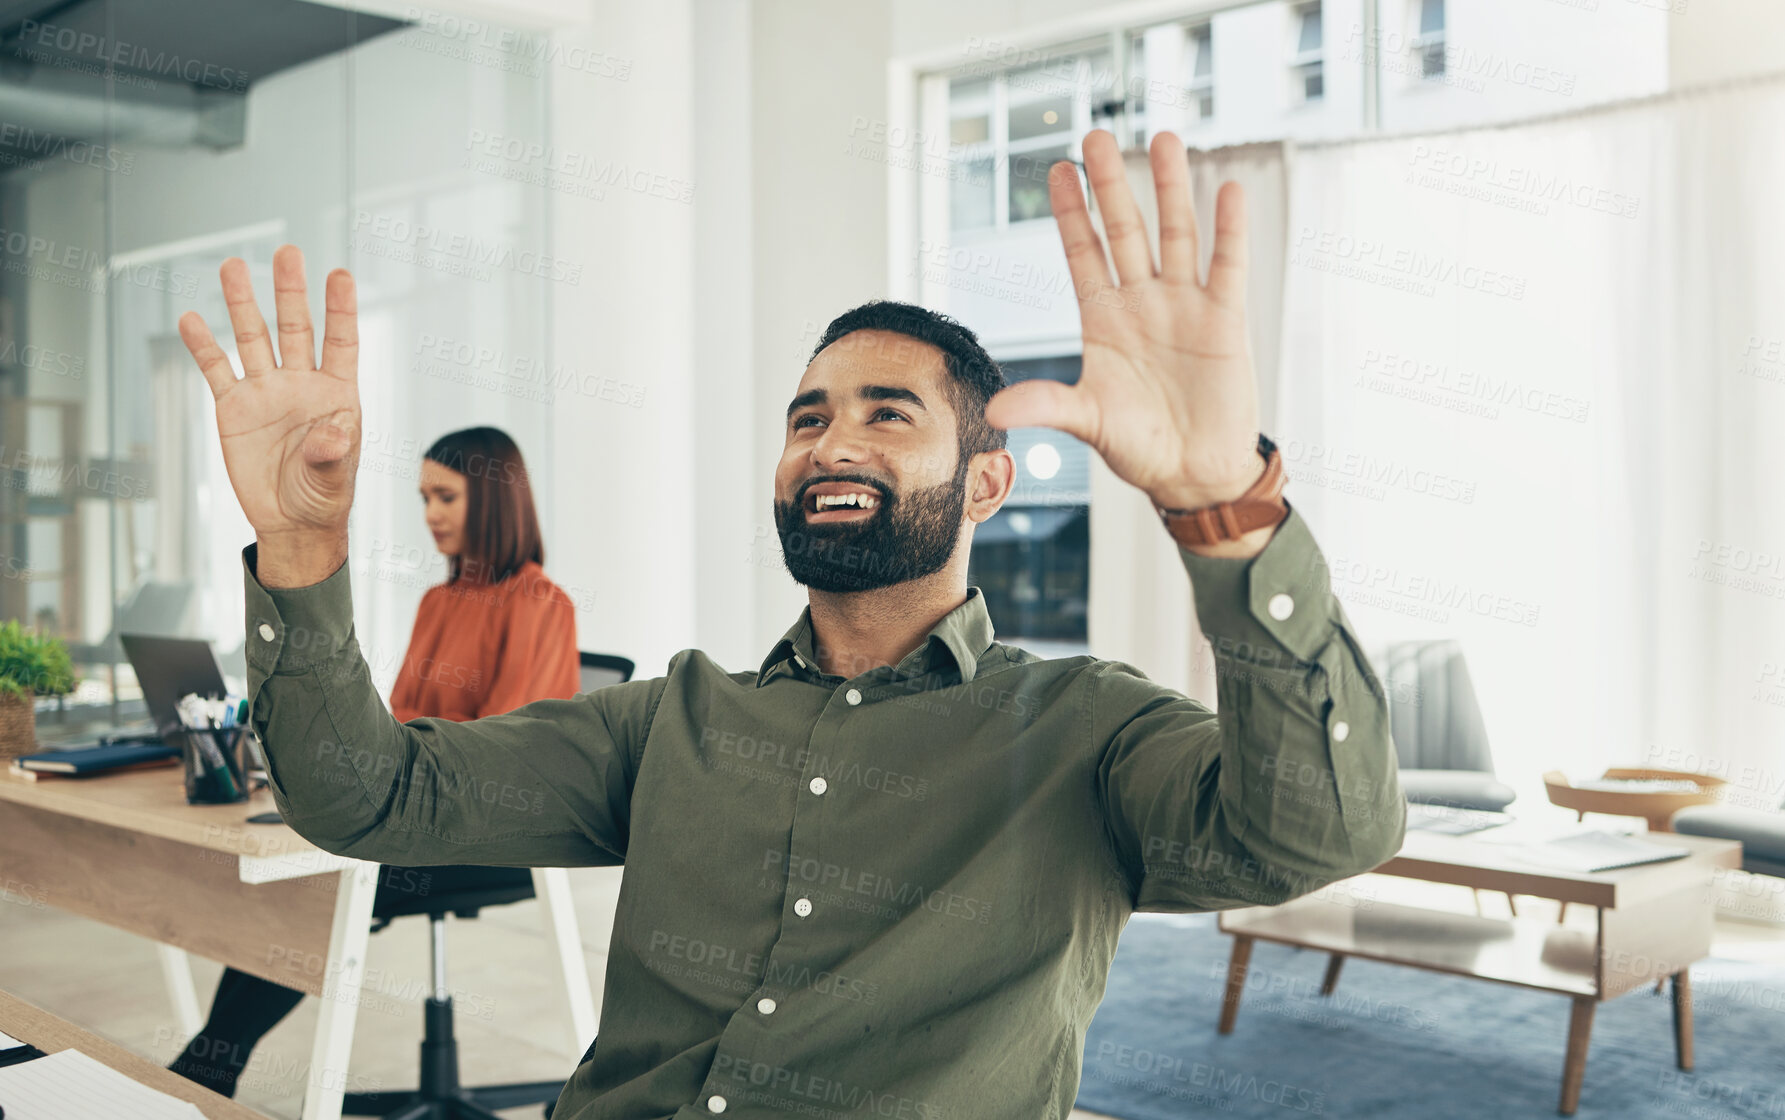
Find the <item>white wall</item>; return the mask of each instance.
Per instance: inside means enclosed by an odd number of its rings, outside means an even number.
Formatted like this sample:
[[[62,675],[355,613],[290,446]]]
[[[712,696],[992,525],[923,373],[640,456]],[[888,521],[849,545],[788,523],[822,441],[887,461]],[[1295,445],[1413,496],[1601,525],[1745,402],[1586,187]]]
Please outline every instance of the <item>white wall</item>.
[[[751,477],[752,540],[744,542],[757,585],[755,664],[804,607],[805,593],[781,567],[771,509],[772,471],[784,444],[785,410],[823,327],[840,312],[886,292],[886,178],[884,164],[844,150],[859,133],[858,122],[886,119],[886,62],[891,53],[894,4],[889,0],[757,0],[753,32],[753,158],[750,170],[754,203],[754,352],[759,390],[754,422],[760,440]]]
[[[696,209],[725,183],[696,177],[693,0],[666,0],[650,4],[590,3],[590,24],[562,36],[566,47],[604,52],[631,62],[624,81],[560,66],[551,68],[552,144],[624,166],[632,174],[693,183],[692,202],[611,186],[599,199],[555,191],[552,200],[552,243],[586,257],[591,265],[580,286],[557,285],[550,294],[553,361],[641,385],[646,390],[642,409],[582,395],[561,398],[552,415],[557,571],[595,592],[593,611],[578,611],[581,647],[632,657],[639,677],[659,676],[673,652],[696,644],[696,577],[705,561],[707,514],[732,493],[723,481],[697,475],[695,403]]]

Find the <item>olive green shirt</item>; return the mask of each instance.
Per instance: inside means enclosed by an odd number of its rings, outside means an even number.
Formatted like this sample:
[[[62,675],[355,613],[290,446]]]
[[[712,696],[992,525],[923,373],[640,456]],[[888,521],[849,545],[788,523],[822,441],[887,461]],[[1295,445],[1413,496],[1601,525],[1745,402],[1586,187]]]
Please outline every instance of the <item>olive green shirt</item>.
[[[1282,901],[1376,866],[1399,850],[1405,820],[1382,692],[1330,587],[1325,561],[1294,511],[1255,559],[1208,559],[1180,550],[1217,663],[1219,715],[1126,664],[1083,656],[1049,660],[999,642],[977,587],[899,662],[844,679],[816,668],[809,608],[753,671],[729,672],[695,649],[675,654],[664,674],[467,722],[390,717],[356,645],[347,566],[306,589],[263,589],[254,577],[254,547],[245,552],[250,719],[262,736],[280,810],[296,830],[329,852],[394,864],[626,865],[609,953],[599,1037],[568,1080],[555,1120],[861,1115],[926,1120],[1031,1120],[1066,1117],[1077,1094],[1085,1038],[1125,921],[1134,910],[1187,912]]]

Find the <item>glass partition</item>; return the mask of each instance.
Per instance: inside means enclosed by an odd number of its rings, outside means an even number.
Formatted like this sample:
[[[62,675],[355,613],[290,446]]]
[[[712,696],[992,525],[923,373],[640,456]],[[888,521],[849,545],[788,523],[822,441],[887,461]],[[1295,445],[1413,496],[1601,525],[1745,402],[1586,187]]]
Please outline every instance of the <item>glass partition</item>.
[[[422,590],[445,577],[416,496],[422,451],[445,431],[484,423],[504,427],[534,464],[549,457],[550,367],[544,286],[571,267],[548,252],[544,34],[420,13],[410,22],[294,0],[93,0],[55,5],[5,28],[0,44],[0,614],[39,627],[67,641],[84,682],[67,701],[39,700],[40,738],[76,716],[126,724],[142,715],[121,632],[205,638],[238,688],[243,674],[241,548],[253,539],[224,471],[210,393],[176,333],[179,315],[197,309],[235,359],[216,269],[230,255],[246,260],[268,322],[272,320],[271,254],[286,241],[304,248],[317,323],[325,273],[345,265],[359,282],[363,432],[351,556],[361,642],[380,686],[394,678]]]

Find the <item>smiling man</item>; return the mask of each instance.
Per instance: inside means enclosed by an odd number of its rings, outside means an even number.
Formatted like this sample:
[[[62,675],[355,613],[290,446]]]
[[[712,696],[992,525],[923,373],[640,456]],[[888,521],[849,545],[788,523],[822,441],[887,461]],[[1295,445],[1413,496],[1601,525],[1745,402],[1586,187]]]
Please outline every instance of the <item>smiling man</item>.
[[[870,302],[830,324],[791,399],[772,499],[788,569],[809,591],[809,607],[753,670],[729,673],[696,649],[677,654],[665,675],[469,722],[393,720],[372,687],[353,635],[346,529],[358,456],[357,344],[352,279],[331,273],[321,363],[317,369],[299,254],[282,248],[273,267],[284,366],[277,364],[240,260],[221,271],[245,374],[240,380],[198,316],[188,313],[180,329],[214,392],[226,464],[257,541],[245,551],[251,707],[285,819],[324,849],[387,864],[626,865],[609,956],[600,1032],[559,1098],[557,1120],[649,1120],[806,1114],[1021,1120],[1067,1115],[1077,1092],[1085,1035],[1128,915],[1276,903],[1373,867],[1397,851],[1405,824],[1381,689],[1329,588],[1327,569],[1303,521],[1281,500],[1281,458],[1261,435],[1244,319],[1244,200],[1231,184],[1220,193],[1209,276],[1199,277],[1185,150],[1165,134],[1151,148],[1161,225],[1156,266],[1112,137],[1095,131],[1084,141],[1086,171],[1104,212],[1113,277],[1071,164],[1052,169],[1050,195],[1081,304],[1084,342],[1080,381],[1009,386],[968,329],[919,307]],[[1220,715],[1122,664],[1088,657],[1048,660],[996,641],[982,595],[965,582],[972,531],[1009,497],[1014,468],[1003,430],[1037,424],[1069,431],[1151,498],[1180,549],[1217,662]],[[526,810],[469,793],[493,782],[529,790]]]

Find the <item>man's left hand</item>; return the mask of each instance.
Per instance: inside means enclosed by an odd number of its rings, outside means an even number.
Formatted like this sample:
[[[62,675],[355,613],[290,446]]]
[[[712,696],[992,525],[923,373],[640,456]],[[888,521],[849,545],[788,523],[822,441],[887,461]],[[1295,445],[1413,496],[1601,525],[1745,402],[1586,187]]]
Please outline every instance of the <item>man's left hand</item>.
[[[1142,217],[1127,183],[1121,154],[1111,133],[1096,129],[1083,140],[1086,173],[1100,205],[1119,284],[1111,279],[1102,244],[1092,223],[1074,164],[1062,160],[1050,169],[1049,192],[1081,310],[1083,353],[1081,376],[1075,385],[1042,380],[1020,382],[996,394],[985,409],[988,422],[999,428],[1042,426],[1063,430],[1095,448],[1116,475],[1143,491],[1161,508],[1192,509],[1237,499],[1262,475],[1264,463],[1257,450],[1258,398],[1245,321],[1247,258],[1245,201],[1238,183],[1224,183],[1216,200],[1216,235],[1207,282],[1199,282],[1198,241],[1185,148],[1170,132],[1156,135],[1149,151],[1159,210],[1160,265],[1156,268]]]

